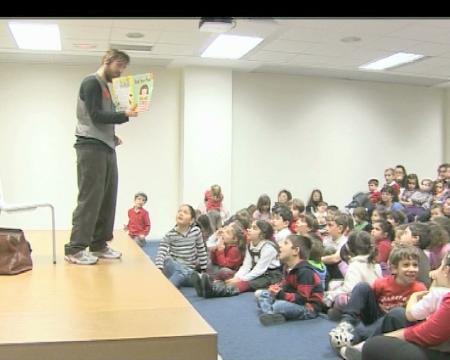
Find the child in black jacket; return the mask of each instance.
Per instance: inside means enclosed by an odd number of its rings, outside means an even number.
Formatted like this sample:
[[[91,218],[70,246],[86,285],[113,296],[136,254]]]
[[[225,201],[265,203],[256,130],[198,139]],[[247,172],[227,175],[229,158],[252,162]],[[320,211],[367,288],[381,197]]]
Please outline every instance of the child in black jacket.
[[[263,290],[257,290],[255,294],[258,306],[262,313],[259,317],[260,321],[263,325],[270,325],[283,322],[287,320],[302,320],[316,318],[322,307],[323,293],[323,288],[320,278],[308,262],[308,260],[312,245],[312,240],[309,236],[295,235],[289,235],[286,239],[280,242],[279,259],[284,265],[284,276],[281,283],[272,285],[267,289]]]

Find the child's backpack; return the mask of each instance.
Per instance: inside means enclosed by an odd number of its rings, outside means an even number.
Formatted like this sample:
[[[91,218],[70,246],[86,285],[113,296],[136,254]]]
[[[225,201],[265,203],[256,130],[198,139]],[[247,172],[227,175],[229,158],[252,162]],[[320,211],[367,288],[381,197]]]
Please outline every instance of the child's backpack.
[[[373,205],[370,199],[368,194],[363,192],[358,192],[352,197],[352,201],[346,206],[346,208],[351,209],[353,209],[357,207],[363,207],[369,211],[369,212],[373,209]]]

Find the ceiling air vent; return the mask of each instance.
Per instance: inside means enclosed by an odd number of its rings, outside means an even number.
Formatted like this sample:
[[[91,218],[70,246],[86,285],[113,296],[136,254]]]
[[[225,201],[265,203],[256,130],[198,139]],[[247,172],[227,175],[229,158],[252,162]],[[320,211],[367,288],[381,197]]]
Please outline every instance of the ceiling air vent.
[[[153,47],[152,45],[145,45],[129,44],[125,44],[111,43],[110,46],[111,49],[116,49],[126,51],[145,52],[151,52]]]

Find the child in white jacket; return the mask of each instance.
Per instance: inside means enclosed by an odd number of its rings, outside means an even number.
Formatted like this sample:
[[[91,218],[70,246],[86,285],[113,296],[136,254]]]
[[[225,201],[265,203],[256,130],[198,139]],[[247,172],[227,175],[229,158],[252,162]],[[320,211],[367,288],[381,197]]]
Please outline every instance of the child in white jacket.
[[[352,231],[349,236],[346,245],[350,254],[349,265],[343,281],[341,280],[332,280],[329,285],[328,290],[324,295],[324,303],[329,308],[328,315],[330,319],[335,321],[339,320],[341,314],[341,310],[347,303],[350,295],[354,286],[360,282],[365,282],[371,285],[378,278],[382,276],[381,266],[375,262],[376,255],[374,242],[370,234],[365,231]]]

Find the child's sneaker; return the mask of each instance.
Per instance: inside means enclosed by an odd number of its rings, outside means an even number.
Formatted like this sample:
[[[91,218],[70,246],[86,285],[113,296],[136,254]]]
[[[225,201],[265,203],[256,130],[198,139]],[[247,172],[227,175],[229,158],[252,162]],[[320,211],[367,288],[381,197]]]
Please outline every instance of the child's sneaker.
[[[99,257],[97,258],[110,259],[120,259],[122,255],[122,253],[118,251],[114,250],[108,246],[106,246],[103,250],[91,252],[92,254],[93,255]]]
[[[198,296],[200,297],[204,297],[204,292],[200,275],[197,271],[194,270],[191,275],[191,281],[195,289]]]
[[[98,259],[98,257],[89,252],[85,250],[83,250],[74,254],[66,255],[65,254],[64,260],[72,264],[83,265],[92,265],[97,263]]]
[[[344,346],[351,346],[352,342],[354,338],[354,327],[349,323],[345,321],[341,323],[335,328],[330,331],[329,336],[330,345],[337,354],[340,355],[340,349]]]
[[[272,314],[266,313],[264,313],[259,316],[260,323],[265,326],[279,324],[284,323],[286,320],[284,316],[282,314],[278,313],[270,313]]]

